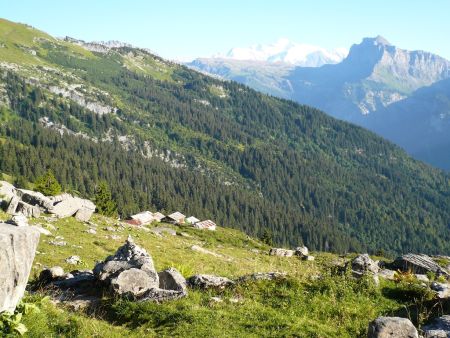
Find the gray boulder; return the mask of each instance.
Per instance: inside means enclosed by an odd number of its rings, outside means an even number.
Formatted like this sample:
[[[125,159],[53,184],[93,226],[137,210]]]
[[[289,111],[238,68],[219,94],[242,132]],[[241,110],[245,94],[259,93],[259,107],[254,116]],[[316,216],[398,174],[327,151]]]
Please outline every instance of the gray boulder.
[[[118,249],[114,255],[110,256],[103,262],[97,264],[94,269],[94,273],[97,279],[108,285],[109,286],[114,279],[117,284],[117,279],[122,272],[131,269],[140,270],[148,276],[143,283],[147,286],[147,289],[159,287],[159,278],[154,266],[152,258],[146,251],[146,250],[135,244],[131,237],[129,237],[125,244]],[[131,278],[132,273],[126,274],[119,279],[119,282],[127,278]],[[143,276],[142,272],[133,276]]]
[[[141,301],[148,301],[160,303],[167,301],[179,299],[184,297],[188,294],[185,291],[169,290],[158,288],[152,288],[146,292],[140,300]]]
[[[354,259],[351,264],[353,274],[356,276],[361,276],[367,273],[373,274],[377,274],[379,270],[378,264],[370,258],[368,254],[361,254]]]
[[[42,194],[42,193],[24,189],[17,189],[17,195],[22,199],[20,200],[30,205],[35,206],[41,207],[44,209],[50,209],[53,205],[50,198]]]
[[[54,266],[54,267],[42,270],[39,276],[39,282],[43,284],[47,284],[55,280],[62,279],[65,275],[65,273],[62,267],[58,266]]]
[[[17,213],[21,213],[23,215],[28,218],[34,217],[36,218],[40,217],[41,211],[38,205],[32,205],[22,201],[19,201],[15,212]]]
[[[410,271],[416,274],[427,274],[428,272],[432,272],[439,275],[449,276],[448,272],[443,268],[441,267],[428,256],[423,254],[413,254],[409,253],[397,258],[391,265],[394,270],[398,269],[402,271]]]
[[[15,214],[11,219],[6,222],[9,223],[9,224],[20,227],[27,227],[29,226],[27,218],[24,215],[20,214]]]
[[[131,268],[121,272],[114,278],[112,278],[110,284],[112,292],[117,295],[122,296],[133,298],[138,298],[142,296],[146,292],[152,288],[154,288],[154,280],[147,273],[142,270],[135,268]]]
[[[9,203],[12,198],[16,195],[16,190],[14,186],[8,182],[4,181],[0,181],[0,200],[4,200],[7,203]]]
[[[450,337],[450,315],[445,315],[434,319],[431,323],[423,326],[422,329],[424,333],[424,337],[427,338]]]
[[[225,277],[214,276],[212,275],[198,274],[200,275],[195,275],[191,277],[187,280],[188,285],[194,288],[205,289],[213,288],[216,289],[223,289],[234,284],[233,281]]]
[[[11,199],[10,201],[7,209],[6,212],[7,213],[11,215],[15,214],[16,212],[16,210],[20,201],[20,197],[14,195]]]
[[[269,255],[274,256],[288,257],[292,257],[296,251],[287,249],[279,248],[271,248],[269,252]]]
[[[53,214],[60,218],[75,216],[80,220],[84,221],[88,221],[95,210],[95,204],[88,200],[72,196],[68,194],[64,194],[59,196],[55,196],[52,200],[54,204],[48,211]]]
[[[159,289],[170,290],[181,291],[187,293],[187,284],[186,280],[176,268],[170,268],[165,270],[158,273],[159,279]]]
[[[296,255],[300,257],[307,257],[309,254],[309,249],[305,246],[301,246],[303,247],[297,247],[295,250],[295,255]]]
[[[409,319],[397,317],[379,317],[373,321],[369,324],[368,333],[368,338],[418,338],[418,334],[417,330]]]
[[[39,232],[35,229],[31,227],[19,227],[8,224],[0,223],[0,312],[5,311],[14,311],[17,304],[23,296],[29,276],[39,239]]]

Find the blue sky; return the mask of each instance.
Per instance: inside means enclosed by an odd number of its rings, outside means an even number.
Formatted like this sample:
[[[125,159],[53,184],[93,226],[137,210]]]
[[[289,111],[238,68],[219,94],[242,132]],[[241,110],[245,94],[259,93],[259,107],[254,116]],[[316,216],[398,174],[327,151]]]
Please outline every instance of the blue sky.
[[[257,43],[271,43],[282,37],[296,42],[314,44],[327,48],[344,47],[348,48],[351,44],[360,42],[363,37],[381,35],[397,46],[408,49],[420,49],[430,51],[450,59],[450,21],[448,17],[450,10],[450,0],[419,1],[415,0],[285,0],[225,0],[210,1],[202,0],[146,0],[76,0],[0,0],[0,17],[29,24],[56,36],[68,35],[86,40],[120,40],[151,49],[162,56],[173,59],[186,59],[228,51],[232,47],[245,47]]]

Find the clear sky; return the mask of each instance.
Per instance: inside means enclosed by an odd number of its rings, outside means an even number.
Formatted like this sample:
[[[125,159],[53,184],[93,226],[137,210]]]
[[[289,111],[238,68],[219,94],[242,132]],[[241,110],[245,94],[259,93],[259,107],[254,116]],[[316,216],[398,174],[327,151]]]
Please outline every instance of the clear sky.
[[[188,59],[227,51],[233,47],[245,47],[258,43],[271,43],[282,37],[295,42],[312,44],[327,48],[349,47],[354,43],[359,43],[363,37],[381,35],[395,45],[407,49],[420,49],[436,53],[450,60],[450,0],[276,0],[209,0],[33,0],[0,0],[0,17],[29,24],[56,36],[70,36],[86,40],[120,40],[151,49],[164,57],[175,59]]]

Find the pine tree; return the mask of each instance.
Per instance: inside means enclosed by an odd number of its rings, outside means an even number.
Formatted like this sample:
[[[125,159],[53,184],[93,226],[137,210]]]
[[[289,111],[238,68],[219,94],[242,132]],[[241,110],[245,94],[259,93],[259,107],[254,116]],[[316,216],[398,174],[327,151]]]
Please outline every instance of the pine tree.
[[[52,196],[57,195],[62,192],[60,191],[62,190],[61,186],[55,177],[52,171],[51,170],[47,170],[47,172],[43,175],[37,178],[37,179],[34,184],[34,190],[38,191],[47,196]]]
[[[112,198],[111,192],[109,187],[106,181],[101,181],[96,190],[95,197],[95,201],[97,209],[97,212],[103,215],[111,217],[113,216],[117,216],[117,204]]]
[[[261,238],[260,238],[262,242],[270,246],[274,245],[273,244],[273,235],[272,231],[268,228],[266,227],[263,232]]]

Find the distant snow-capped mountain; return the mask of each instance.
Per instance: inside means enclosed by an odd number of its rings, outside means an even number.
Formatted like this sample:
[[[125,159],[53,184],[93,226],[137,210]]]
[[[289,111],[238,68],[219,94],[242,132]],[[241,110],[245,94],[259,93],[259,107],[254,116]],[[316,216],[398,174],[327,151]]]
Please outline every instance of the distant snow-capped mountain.
[[[296,43],[283,38],[272,44],[263,45],[259,44],[248,47],[234,47],[225,54],[216,54],[212,58],[223,59],[254,61],[262,61],[274,63],[279,62],[286,63],[298,66],[313,67],[318,67],[324,64],[333,64],[338,63],[344,59],[348,54],[348,50],[344,48],[337,48],[332,50],[328,50],[324,48],[312,45]]]

